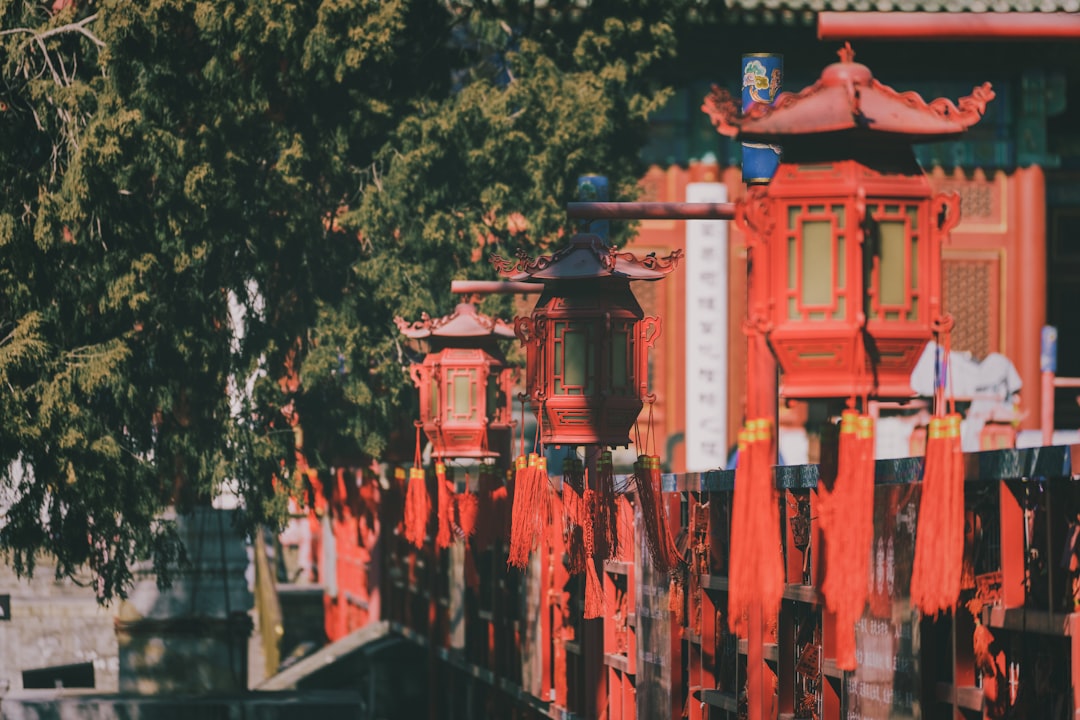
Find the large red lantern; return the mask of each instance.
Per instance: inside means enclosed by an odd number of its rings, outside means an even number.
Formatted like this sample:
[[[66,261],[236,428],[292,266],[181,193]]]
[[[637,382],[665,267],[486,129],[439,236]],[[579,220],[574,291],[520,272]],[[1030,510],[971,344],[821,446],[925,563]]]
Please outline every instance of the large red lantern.
[[[395,319],[400,331],[409,338],[427,341],[429,348],[423,362],[412,365],[410,374],[419,391],[421,423],[438,456],[448,458],[486,458],[499,456],[498,449],[508,445],[511,425],[511,371],[496,341],[515,337],[512,328],[503,321],[478,313],[472,304],[462,302],[447,316],[436,319],[424,315],[420,321],[409,323],[400,318]]]
[[[629,286],[633,280],[659,280],[677,266],[681,250],[661,259],[651,255],[640,260],[631,253],[619,251],[596,234],[576,234],[566,249],[533,260],[520,253],[516,261],[494,256],[492,262],[502,274],[518,281],[543,283],[543,291],[530,317],[516,318],[515,332],[527,351],[527,395],[540,423],[540,436],[546,445],[629,445],[629,432],[648,397],[648,351],[660,333],[659,317],[646,317]]]
[[[987,83],[956,104],[942,98],[928,103],[912,92],[900,93],[874,80],[868,67],[855,62],[848,46],[815,84],[796,94],[782,94],[773,106],[755,105],[743,116],[720,90],[708,97],[704,108],[722,135],[783,146],[783,159],[770,184],[752,187],[736,210],[736,222],[747,232],[750,251],[750,318],[766,335],[782,370],[781,395],[793,398],[865,396],[911,397],[910,375],[941,311],[941,246],[959,218],[958,195],[935,195],[912,150],[913,143],[953,138],[978,121],[993,93]]]

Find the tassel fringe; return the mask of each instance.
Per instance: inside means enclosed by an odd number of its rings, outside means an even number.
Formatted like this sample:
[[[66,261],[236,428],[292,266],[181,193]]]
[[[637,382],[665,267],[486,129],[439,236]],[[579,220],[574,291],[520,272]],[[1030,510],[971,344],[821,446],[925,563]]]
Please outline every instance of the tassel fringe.
[[[517,457],[508,565],[522,569],[527,566],[530,554],[538,545],[546,529],[551,514],[551,499],[545,458],[535,453],[531,453],[528,458]]]
[[[945,416],[931,418],[928,437],[911,585],[912,604],[924,615],[933,616],[954,610],[960,591],[963,556],[964,503],[964,471],[962,451],[960,445],[960,414],[951,413]]]
[[[827,608],[836,615],[836,661],[838,669],[851,671],[856,669],[855,625],[862,615],[866,604],[873,538],[874,442],[873,418],[860,415],[853,410],[846,410],[842,415],[838,447],[837,475],[831,491],[822,490],[823,509],[820,520],[825,540],[825,563],[826,573],[822,588]]]
[[[438,515],[438,527],[436,537],[436,548],[441,549],[449,548],[453,540],[452,525],[452,508],[453,489],[446,476],[446,465],[439,460],[435,465],[435,470],[437,487]]]
[[[634,481],[642,514],[643,529],[646,543],[655,569],[661,572],[668,573],[675,569],[678,559],[678,551],[671,535],[661,490],[660,462],[657,456],[641,455],[635,463]]]
[[[746,637],[745,615],[753,603],[761,603],[764,618],[773,617],[778,612],[784,585],[784,573],[779,523],[779,500],[772,476],[772,423],[767,417],[749,420],[739,434],[739,457],[737,461],[731,527],[731,554],[729,578],[728,620],[730,631]]]
[[[431,503],[427,487],[425,472],[422,467],[410,467],[409,481],[406,493],[405,512],[405,534],[406,540],[418,548],[423,548],[426,537],[428,521],[431,513]]]

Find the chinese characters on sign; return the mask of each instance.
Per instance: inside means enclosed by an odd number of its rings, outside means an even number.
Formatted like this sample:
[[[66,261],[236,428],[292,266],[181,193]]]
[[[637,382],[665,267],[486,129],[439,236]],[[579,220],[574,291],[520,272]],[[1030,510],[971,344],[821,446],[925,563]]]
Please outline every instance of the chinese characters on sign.
[[[686,426],[687,471],[698,472],[724,467],[726,463],[727,409],[728,228],[725,220],[692,220],[686,222]],[[721,183],[690,183],[686,189],[686,202],[727,202],[727,188]]]

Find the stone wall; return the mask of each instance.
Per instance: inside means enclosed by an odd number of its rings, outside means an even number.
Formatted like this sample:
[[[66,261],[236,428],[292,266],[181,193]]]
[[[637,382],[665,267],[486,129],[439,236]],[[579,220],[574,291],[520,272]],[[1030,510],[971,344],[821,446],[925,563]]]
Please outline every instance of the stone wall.
[[[18,579],[5,558],[0,557],[0,595],[10,595],[11,619],[0,619],[0,689],[18,690],[22,688],[22,670],[90,662],[94,664],[95,688],[106,692],[115,691],[118,686],[118,649],[113,620],[115,613],[113,609],[99,607],[91,587],[82,587],[71,580],[57,581],[54,577],[54,568],[45,561],[39,564],[32,579]]]

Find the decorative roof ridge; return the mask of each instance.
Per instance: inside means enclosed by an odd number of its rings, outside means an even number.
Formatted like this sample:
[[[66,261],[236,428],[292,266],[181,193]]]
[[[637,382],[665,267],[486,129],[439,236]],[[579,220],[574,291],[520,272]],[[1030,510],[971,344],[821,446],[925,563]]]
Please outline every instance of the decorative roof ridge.
[[[975,15],[1029,13],[1046,14],[1077,11],[1080,7],[1080,0],[724,0],[728,9],[748,13],[764,13],[766,21],[776,21],[786,13],[849,12],[873,12],[961,14]]]
[[[459,303],[452,312],[439,318],[433,318],[426,312],[422,312],[421,319],[410,323],[399,316],[394,318],[394,322],[401,332],[411,338],[416,339],[440,335],[439,331],[454,321],[468,316],[470,320],[476,324],[478,332],[467,335],[456,335],[462,337],[483,337],[489,335],[496,335],[509,338],[514,336],[512,328],[503,320],[480,313],[471,303]]]
[[[683,253],[679,248],[661,259],[653,251],[640,259],[633,253],[619,250],[597,235],[589,233],[578,233],[572,237],[569,245],[550,255],[541,255],[533,258],[521,247],[515,253],[516,259],[505,258],[496,254],[490,255],[490,262],[501,275],[525,281],[539,281],[534,275],[559,264],[575,253],[585,252],[594,256],[598,264],[599,276],[619,276],[631,279],[656,279],[637,275],[634,271],[640,270],[666,274],[675,269]]]
[[[947,98],[937,98],[927,103],[916,91],[901,92],[874,79],[866,66],[853,61],[854,55],[849,42],[838,53],[842,61],[826,67],[819,79],[801,91],[781,93],[772,105],[754,102],[742,113],[728,89],[713,85],[701,108],[708,115],[718,133],[733,138],[738,137],[745,125],[784,111],[825,90],[839,86],[845,89],[854,125],[873,126],[863,118],[861,108],[863,89],[879,93],[886,98],[900,102],[912,109],[932,115],[965,129],[979,121],[985,111],[987,103],[996,96],[988,82],[974,88],[971,94],[960,99],[955,104]]]

